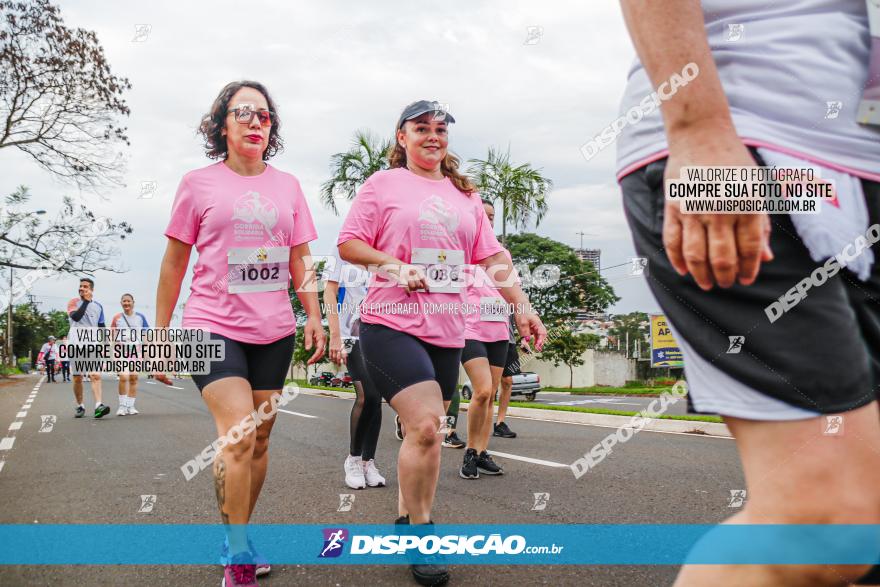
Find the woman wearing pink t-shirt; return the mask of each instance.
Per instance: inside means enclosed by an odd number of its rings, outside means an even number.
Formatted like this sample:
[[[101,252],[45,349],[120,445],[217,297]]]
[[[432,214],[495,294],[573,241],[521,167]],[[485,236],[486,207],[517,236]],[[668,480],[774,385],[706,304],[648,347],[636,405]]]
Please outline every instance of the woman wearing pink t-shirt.
[[[338,242],[340,256],[346,261],[365,266],[373,272],[368,294],[361,306],[360,340],[364,362],[370,377],[400,417],[407,431],[399,455],[399,524],[430,525],[432,505],[439,473],[441,434],[445,432],[445,408],[456,387],[465,329],[465,288],[461,278],[467,265],[502,266],[493,277],[505,283],[514,269],[495,236],[472,183],[458,171],[458,159],[448,153],[447,123],[455,120],[435,102],[421,101],[406,106],[397,123],[394,148],[389,157],[390,169],[375,173],[363,184],[342,227]],[[516,323],[521,334],[540,348],[547,333],[518,284],[506,285],[498,289],[506,301],[517,306]],[[415,579],[423,585],[438,585],[448,579],[447,567],[429,559],[410,566]]]
[[[503,468],[497,464],[487,452],[488,444],[492,429],[494,396],[498,389],[506,362],[509,344],[509,308],[484,269],[478,265],[473,272],[473,281],[467,289],[469,311],[466,317],[465,344],[461,358],[461,363],[468,375],[473,391],[468,411],[468,427],[467,444],[459,474],[463,479],[478,479],[481,473],[489,475],[503,475]],[[482,202],[490,227],[494,220],[494,205],[489,201]]]
[[[183,317],[183,327],[207,329],[212,339],[224,342],[224,360],[211,362],[208,374],[192,375],[214,419],[218,435],[229,442],[217,453],[214,463],[215,486],[222,519],[227,526],[224,585],[256,585],[255,575],[269,573],[270,567],[254,550],[244,532],[265,479],[268,461],[268,440],[274,421],[272,397],[281,393],[293,352],[296,324],[288,294],[290,279],[308,316],[304,331],[306,349],[315,349],[310,364],[320,359],[324,351],[324,337],[316,288],[302,288],[309,278],[314,283],[308,243],[317,237],[308,207],[297,178],[265,163],[281,148],[280,121],[267,89],[257,82],[231,82],[220,93],[199,129],[205,138],[208,157],[222,161],[187,173],[180,183],[165,234],[168,238],[157,294],[157,327],[168,327],[193,246],[199,252]],[[242,434],[232,429],[260,408],[259,426]]]

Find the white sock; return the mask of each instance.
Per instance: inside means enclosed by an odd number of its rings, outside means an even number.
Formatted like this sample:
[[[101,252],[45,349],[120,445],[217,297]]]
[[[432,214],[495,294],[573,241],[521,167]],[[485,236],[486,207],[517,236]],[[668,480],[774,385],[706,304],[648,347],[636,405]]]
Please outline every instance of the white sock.
[[[79,406],[77,407],[79,407],[84,409],[84,405],[85,404],[81,403],[77,405]]]
[[[122,407],[126,407],[127,403],[126,402],[126,396],[122,395],[119,395],[118,398],[119,406]]]
[[[98,408],[104,404],[101,402],[96,402],[95,408],[97,409]]]
[[[129,397],[131,396],[127,397],[127,402],[128,407],[132,407],[133,409],[135,402],[136,398],[134,397]]]

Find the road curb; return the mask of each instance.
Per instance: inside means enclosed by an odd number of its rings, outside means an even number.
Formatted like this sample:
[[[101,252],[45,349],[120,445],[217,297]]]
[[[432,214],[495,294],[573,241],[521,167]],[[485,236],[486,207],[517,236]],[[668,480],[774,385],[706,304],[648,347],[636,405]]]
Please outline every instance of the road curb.
[[[583,424],[615,428],[628,427],[634,416],[624,416],[579,412],[572,412],[557,410],[546,410],[533,408],[509,407],[507,412],[509,416],[548,421],[578,424]],[[648,418],[642,430],[697,434],[733,438],[726,424],[718,423],[686,420],[654,419]],[[353,399],[354,393],[319,390],[301,387],[301,393],[308,395],[320,395]],[[460,411],[468,411],[468,405],[461,403]]]

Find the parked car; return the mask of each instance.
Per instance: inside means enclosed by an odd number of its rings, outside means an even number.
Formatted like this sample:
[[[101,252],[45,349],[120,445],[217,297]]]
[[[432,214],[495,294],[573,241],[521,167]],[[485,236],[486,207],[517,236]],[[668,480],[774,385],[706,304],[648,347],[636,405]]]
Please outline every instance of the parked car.
[[[332,386],[332,383],[331,383],[335,376],[335,374],[331,372],[323,372],[318,375],[313,376],[309,379],[309,383],[312,385]]]
[[[523,396],[528,401],[534,401],[536,395],[541,389],[539,375],[533,372],[523,372],[512,377],[512,386],[511,397]],[[470,380],[466,379],[461,388],[461,397],[469,400],[472,396],[472,388]]]

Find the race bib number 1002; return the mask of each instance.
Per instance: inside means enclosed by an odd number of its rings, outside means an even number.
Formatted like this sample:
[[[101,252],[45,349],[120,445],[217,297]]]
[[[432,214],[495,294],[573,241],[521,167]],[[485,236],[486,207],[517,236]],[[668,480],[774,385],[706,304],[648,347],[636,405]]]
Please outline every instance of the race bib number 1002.
[[[460,293],[466,286],[463,273],[464,263],[464,251],[460,250],[432,249],[428,248],[415,248],[412,253],[411,262],[424,268],[430,293]]]
[[[262,248],[231,248],[228,253],[228,293],[233,294],[286,290],[289,282],[289,259],[290,251],[289,247],[276,247]]]

